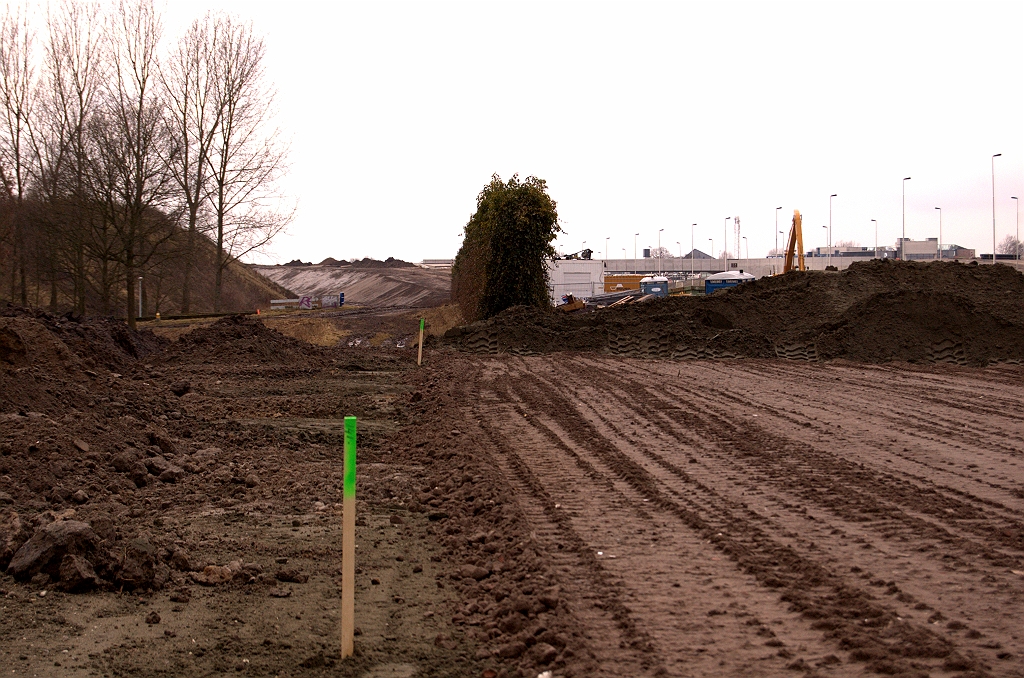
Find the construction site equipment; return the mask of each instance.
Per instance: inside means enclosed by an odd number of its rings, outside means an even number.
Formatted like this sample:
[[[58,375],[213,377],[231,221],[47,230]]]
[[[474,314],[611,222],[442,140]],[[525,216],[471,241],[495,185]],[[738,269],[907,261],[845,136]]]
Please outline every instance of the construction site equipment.
[[[798,254],[799,270],[802,271],[806,270],[805,265],[805,260],[802,237],[802,219],[799,210],[794,210],[794,215],[786,249],[784,268],[784,273],[794,270],[794,253]]]
[[[728,271],[709,276],[705,281],[705,294],[711,294],[716,291],[730,287],[733,287],[747,281],[754,280],[756,277],[742,270],[738,271]]]
[[[630,275],[606,275],[603,281],[604,293],[611,293],[626,290],[639,290],[641,280],[646,276],[637,274]]]
[[[594,251],[588,248],[577,252],[560,256],[555,255],[554,259],[575,260],[590,260]]]

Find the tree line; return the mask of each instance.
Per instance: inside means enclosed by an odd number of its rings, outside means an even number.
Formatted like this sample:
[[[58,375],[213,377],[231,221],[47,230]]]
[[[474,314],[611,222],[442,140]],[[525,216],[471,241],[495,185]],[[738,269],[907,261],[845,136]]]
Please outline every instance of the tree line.
[[[138,278],[144,277],[147,308],[174,307],[187,314],[195,304],[196,269],[213,242],[214,310],[220,310],[225,268],[239,257],[263,247],[288,224],[292,214],[278,184],[286,169],[287,148],[272,120],[275,92],[265,73],[266,44],[250,25],[226,14],[210,13],[194,21],[176,41],[164,40],[162,18],[151,0],[121,0],[114,5],[84,0],[64,0],[48,8],[41,19],[9,6],[0,23],[0,293],[20,305],[48,305],[52,310],[125,315],[133,327],[138,307]]]

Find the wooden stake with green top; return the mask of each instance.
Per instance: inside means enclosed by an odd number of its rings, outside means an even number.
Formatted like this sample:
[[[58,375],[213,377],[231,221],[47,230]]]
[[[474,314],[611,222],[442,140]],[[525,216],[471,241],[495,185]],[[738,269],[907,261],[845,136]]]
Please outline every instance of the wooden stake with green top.
[[[421,365],[422,359],[423,345],[425,318],[420,318],[419,337],[419,343],[417,365]]]
[[[343,524],[341,638],[341,658],[353,655],[354,621],[355,521],[355,510],[357,418],[353,416],[347,416],[344,420],[345,427],[343,481]]]

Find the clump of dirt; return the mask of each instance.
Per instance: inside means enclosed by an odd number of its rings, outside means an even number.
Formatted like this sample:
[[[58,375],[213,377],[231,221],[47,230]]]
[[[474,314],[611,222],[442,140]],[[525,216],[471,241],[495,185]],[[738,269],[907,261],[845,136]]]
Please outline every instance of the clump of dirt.
[[[683,297],[651,300],[644,303],[565,316],[533,308],[516,307],[486,321],[448,331],[441,343],[475,352],[543,353],[562,350],[597,351],[640,357],[686,358],[775,357],[810,360],[846,359],[877,363],[893,361],[942,362],[970,365],[1024,361],[1024,275],[1008,267],[967,265],[951,262],[918,263],[877,260],[856,264],[842,272],[795,272],[755,281],[706,297]]]

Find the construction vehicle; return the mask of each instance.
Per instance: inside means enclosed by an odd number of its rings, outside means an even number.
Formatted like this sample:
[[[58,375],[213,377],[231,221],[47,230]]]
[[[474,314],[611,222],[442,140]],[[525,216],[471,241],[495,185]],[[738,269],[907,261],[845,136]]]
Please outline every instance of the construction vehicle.
[[[590,260],[594,251],[588,248],[577,252],[560,256],[557,255],[553,258],[556,260],[560,259],[567,260]]]
[[[802,237],[802,219],[799,210],[794,210],[794,214],[787,244],[784,265],[784,273],[795,270],[794,263],[794,253],[798,254],[798,265],[800,271],[805,271],[805,258]]]

